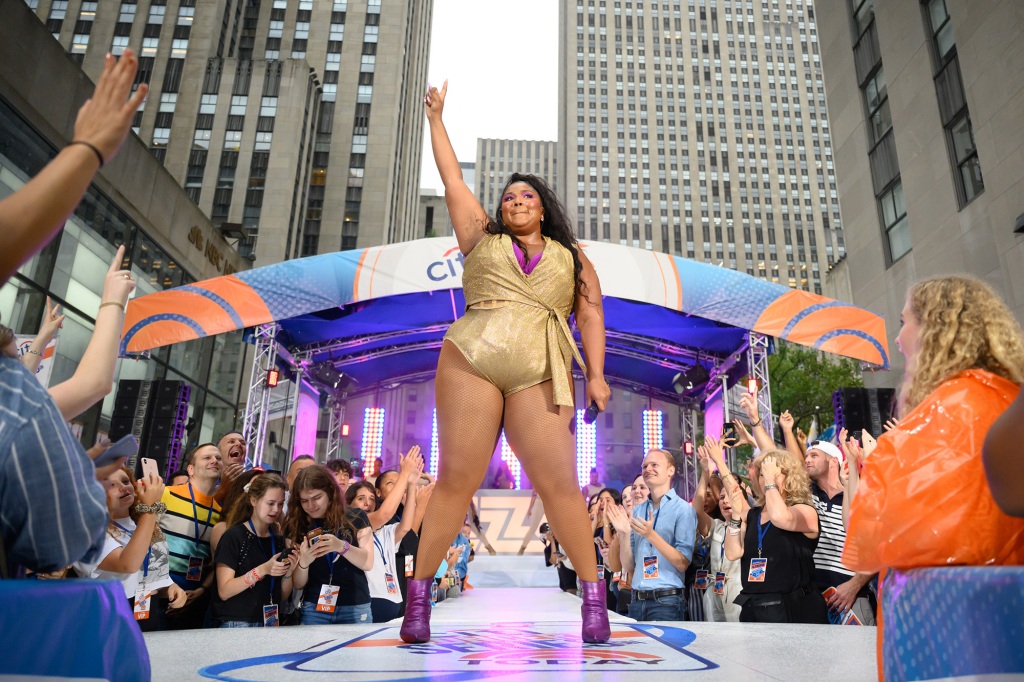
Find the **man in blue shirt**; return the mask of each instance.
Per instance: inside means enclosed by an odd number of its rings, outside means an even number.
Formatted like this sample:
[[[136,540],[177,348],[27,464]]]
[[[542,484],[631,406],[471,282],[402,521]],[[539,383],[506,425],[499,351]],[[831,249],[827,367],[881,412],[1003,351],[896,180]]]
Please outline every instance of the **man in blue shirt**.
[[[687,619],[688,611],[684,585],[685,572],[692,558],[697,526],[696,514],[691,505],[680,498],[672,489],[672,480],[676,470],[672,455],[665,450],[651,449],[642,464],[642,476],[650,491],[650,500],[633,508],[632,517],[627,517],[625,511],[617,506],[606,511],[620,536],[620,557],[623,570],[631,576],[632,594],[629,616],[639,621],[681,621]]]

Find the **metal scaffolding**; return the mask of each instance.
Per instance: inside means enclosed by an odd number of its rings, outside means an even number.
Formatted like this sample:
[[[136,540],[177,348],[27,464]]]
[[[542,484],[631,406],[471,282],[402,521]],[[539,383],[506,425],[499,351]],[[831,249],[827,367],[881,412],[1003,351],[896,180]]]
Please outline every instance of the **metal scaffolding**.
[[[682,489],[681,494],[685,494],[685,499],[692,499],[696,491],[700,477],[700,468],[695,455],[687,456],[685,452],[685,442],[692,443],[695,454],[698,443],[696,442],[698,413],[691,405],[682,405],[680,409],[680,429],[683,443],[683,447],[680,460],[681,482]]]
[[[254,327],[254,356],[242,433],[246,443],[246,457],[245,468],[249,469],[262,463],[264,446],[270,405],[271,389],[267,384],[267,372],[275,366],[277,355],[276,335],[279,329],[277,322]]]
[[[769,352],[769,337],[761,333],[750,332],[747,353],[747,361],[749,377],[757,381],[757,400],[759,417],[765,421],[766,426],[775,424],[772,409],[768,360]],[[774,437],[773,430],[768,431]]]
[[[327,407],[330,419],[327,435],[327,443],[326,460],[341,458],[341,454],[342,436],[341,431],[345,416],[347,399],[345,394],[338,395],[333,394],[328,397]]]

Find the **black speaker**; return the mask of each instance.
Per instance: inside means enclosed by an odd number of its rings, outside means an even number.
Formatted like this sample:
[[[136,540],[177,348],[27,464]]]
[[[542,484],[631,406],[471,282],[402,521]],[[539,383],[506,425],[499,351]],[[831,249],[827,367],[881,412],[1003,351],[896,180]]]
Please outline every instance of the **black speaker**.
[[[883,433],[884,424],[891,416],[891,411],[894,394],[894,389],[869,389],[858,387],[856,388],[843,388],[836,391],[833,396],[833,402],[836,423],[839,428],[846,428],[850,436],[860,438],[859,434],[861,430],[866,429],[876,438]]]

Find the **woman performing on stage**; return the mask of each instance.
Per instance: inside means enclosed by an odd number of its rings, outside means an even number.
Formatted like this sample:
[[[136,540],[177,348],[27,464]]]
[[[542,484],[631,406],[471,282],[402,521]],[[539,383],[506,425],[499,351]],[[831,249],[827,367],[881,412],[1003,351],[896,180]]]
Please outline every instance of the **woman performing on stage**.
[[[465,263],[463,282],[467,313],[451,326],[442,345],[436,377],[436,400],[440,461],[436,487],[427,509],[401,635],[406,643],[429,641],[430,589],[434,574],[463,523],[473,494],[481,483],[502,427],[512,448],[540,496],[550,524],[581,579],[583,587],[583,640],[602,643],[610,638],[603,582],[598,579],[590,524],[575,470],[575,409],[571,371],[572,357],[586,373],[586,403],[604,411],[611,392],[603,377],[605,333],[600,285],[592,264],[580,250],[564,210],[546,182],[533,176],[514,174],[507,183],[495,216],[489,217],[466,183],[441,118],[448,82],[441,89],[430,87],[424,99],[434,158],[445,186],[446,202]],[[588,363],[584,366],[565,318],[574,311]]]

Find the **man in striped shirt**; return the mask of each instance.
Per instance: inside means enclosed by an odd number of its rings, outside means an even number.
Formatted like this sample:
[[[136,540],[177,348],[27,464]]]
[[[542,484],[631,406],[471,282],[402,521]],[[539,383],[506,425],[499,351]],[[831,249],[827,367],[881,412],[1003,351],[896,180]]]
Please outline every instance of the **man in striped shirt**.
[[[187,601],[184,607],[168,612],[171,629],[199,628],[203,626],[206,611],[214,589],[215,572],[213,568],[210,541],[213,526],[219,522],[221,509],[213,495],[221,474],[221,454],[216,444],[208,443],[196,447],[186,457],[189,483],[165,488],[161,501],[168,507],[160,522],[161,528],[166,536],[170,555],[170,578],[186,591]]]
[[[47,391],[19,360],[0,354],[0,450],[0,528],[7,565],[3,567],[5,573],[16,577],[21,567],[40,572],[59,570],[79,560],[95,559],[103,545],[105,532],[109,519],[105,491],[96,479],[96,469],[81,445],[74,437]]]
[[[842,519],[844,492],[839,475],[844,459],[842,451],[832,443],[825,441],[816,441],[808,445],[805,462],[808,473],[812,481],[812,492],[820,523],[820,535],[813,558],[815,566],[815,584],[825,597],[830,607],[829,619],[833,624],[849,621],[849,611],[864,625],[875,625],[875,620],[868,583],[873,579],[871,574],[855,573],[842,565],[841,558],[846,538],[846,530]]]

